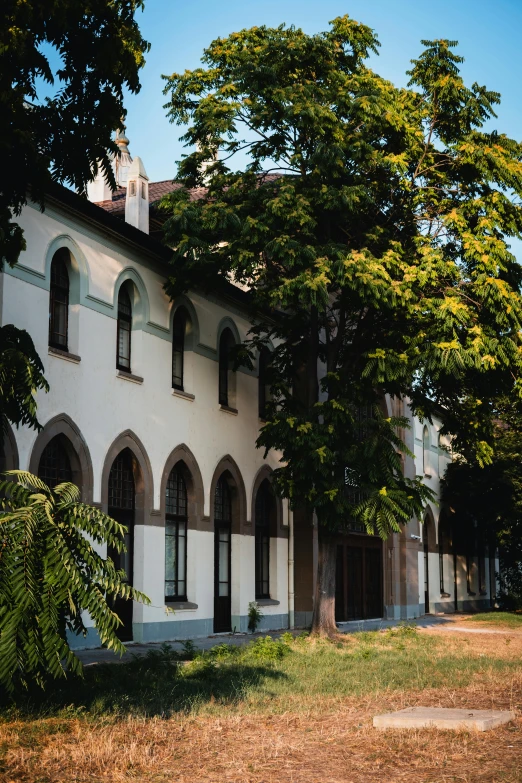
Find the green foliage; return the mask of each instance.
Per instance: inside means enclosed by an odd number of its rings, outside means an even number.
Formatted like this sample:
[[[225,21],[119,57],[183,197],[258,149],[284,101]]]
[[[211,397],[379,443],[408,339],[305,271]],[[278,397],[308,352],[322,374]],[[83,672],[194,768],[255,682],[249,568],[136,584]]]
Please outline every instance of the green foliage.
[[[120,653],[125,650],[116,633],[121,622],[111,608],[111,601],[118,597],[148,602],[147,597],[133,589],[126,581],[125,573],[116,569],[110,558],[102,559],[93,545],[106,544],[119,552],[123,550],[124,527],[97,509],[79,502],[80,492],[72,483],[62,483],[51,490],[39,478],[23,471],[9,471],[7,480],[0,481],[0,505],[3,510],[0,516],[0,685],[9,691],[20,685],[27,687],[32,681],[43,688],[48,679],[65,677],[67,671],[78,675],[82,670],[81,663],[69,646],[67,631],[77,634],[86,633],[82,612],[89,612],[102,643],[108,648]]]
[[[182,139],[198,148],[179,163],[179,177],[186,187],[165,198],[166,240],[174,249],[168,292],[172,297],[192,286],[212,290],[226,279],[249,288],[256,325],[247,344],[252,358],[268,341],[275,346],[270,367],[271,402],[257,445],[282,451],[283,465],[275,474],[280,493],[316,511],[320,524],[334,530],[352,518],[384,537],[420,511],[429,496],[420,479],[405,479],[402,462],[407,417],[383,415],[379,402],[387,394],[400,415],[403,410],[397,400],[410,399],[413,412],[428,420],[441,406],[456,449],[467,449],[481,465],[491,460],[492,399],[502,393],[520,393],[522,302],[519,292],[522,270],[509,248],[508,239],[522,234],[522,145],[499,133],[482,130],[500,96],[476,84],[466,87],[458,70],[461,60],[450,41],[423,42],[426,49],[412,64],[409,89],[400,89],[370,70],[364,60],[379,44],[373,31],[346,16],[333,20],[329,31],[311,36],[294,27],[256,27],[213,41],[203,54],[203,67],[166,78],[167,112],[173,123],[190,125]],[[244,172],[233,171],[233,155],[241,149],[250,159]],[[194,201],[189,188],[205,186]]]
[[[6,431],[8,421],[18,426],[19,424],[35,428],[39,427],[36,415],[36,404],[35,395],[37,390],[43,390],[48,391],[48,385],[43,374],[43,366],[35,350],[32,339],[26,331],[18,329],[12,325],[0,326],[0,428],[2,432]]]
[[[256,631],[263,616],[263,614],[257,603],[254,601],[249,603],[248,608],[248,630],[253,633]]]
[[[115,185],[108,154],[117,152],[111,137],[125,112],[123,105],[124,89],[136,94],[140,88],[138,74],[149,46],[142,38],[135,19],[136,12],[144,7],[141,0],[48,0],[44,3],[38,0],[4,0],[0,13],[0,137],[3,155],[2,193],[0,199],[0,259],[14,265],[25,246],[22,229],[12,218],[20,213],[28,194],[43,207],[45,196],[53,182],[65,182],[82,194],[100,166],[108,182]],[[43,100],[38,83],[39,79],[57,89],[53,98]],[[61,63],[54,74],[47,54],[52,49]]]
[[[275,639],[268,635],[267,636],[259,638],[251,642],[248,646],[247,651],[254,659],[265,662],[276,661],[280,660],[291,652],[291,645],[286,641]]]

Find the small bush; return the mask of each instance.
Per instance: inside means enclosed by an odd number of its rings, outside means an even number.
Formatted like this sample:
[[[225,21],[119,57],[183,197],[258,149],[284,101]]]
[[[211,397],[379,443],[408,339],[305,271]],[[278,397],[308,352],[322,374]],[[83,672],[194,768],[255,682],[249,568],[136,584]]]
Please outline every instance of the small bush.
[[[255,601],[249,603],[248,610],[248,629],[251,633],[255,633],[261,621],[263,614],[258,605]]]
[[[267,636],[258,639],[252,642],[248,645],[247,652],[249,654],[257,660],[267,662],[281,660],[290,652],[290,648],[288,644],[281,640],[274,640],[271,636]]]

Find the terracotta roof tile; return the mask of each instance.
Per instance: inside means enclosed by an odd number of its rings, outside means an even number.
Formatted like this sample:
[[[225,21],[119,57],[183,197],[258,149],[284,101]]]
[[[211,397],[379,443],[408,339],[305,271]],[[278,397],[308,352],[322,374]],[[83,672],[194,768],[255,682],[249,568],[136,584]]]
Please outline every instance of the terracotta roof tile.
[[[117,217],[124,217],[126,196],[126,187],[121,187],[114,191],[111,200],[96,202],[98,206]],[[176,190],[181,189],[182,184],[169,180],[154,182],[149,184],[149,202],[151,206],[157,202],[164,196]],[[196,188],[191,191],[191,198],[195,200],[201,197],[205,192],[205,188]]]

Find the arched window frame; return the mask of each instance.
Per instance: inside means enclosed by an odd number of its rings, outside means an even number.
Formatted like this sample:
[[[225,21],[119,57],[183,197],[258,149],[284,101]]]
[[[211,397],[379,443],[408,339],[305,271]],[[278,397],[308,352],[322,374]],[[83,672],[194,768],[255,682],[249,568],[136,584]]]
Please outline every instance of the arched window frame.
[[[188,517],[188,502],[186,482],[179,464],[171,470],[165,487],[165,602],[182,602],[187,601],[187,539]]]
[[[174,314],[173,322],[172,345],[172,388],[180,391],[184,391],[184,366],[185,338],[188,318],[188,314],[184,307],[179,307]]]
[[[131,372],[132,323],[132,300],[127,286],[122,285],[118,293],[117,332],[116,355],[116,366],[118,370],[129,373]]]
[[[68,326],[70,279],[66,261],[69,257],[69,252],[66,248],[62,248],[54,254],[51,264],[50,295],[49,302],[49,334],[48,343],[49,347],[68,352]]]
[[[230,389],[231,385],[230,380],[230,375],[233,371],[231,367],[231,358],[230,354],[232,346],[236,343],[232,332],[229,328],[225,328],[220,336],[219,345],[219,381],[218,398],[219,404],[225,407],[231,407]]]

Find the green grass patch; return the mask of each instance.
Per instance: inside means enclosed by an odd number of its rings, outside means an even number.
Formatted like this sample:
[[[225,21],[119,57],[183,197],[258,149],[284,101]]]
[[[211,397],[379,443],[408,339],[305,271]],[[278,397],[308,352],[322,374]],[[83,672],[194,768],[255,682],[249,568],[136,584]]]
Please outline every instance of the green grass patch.
[[[53,684],[43,693],[19,694],[15,701],[3,705],[3,719],[31,719],[39,717],[69,718],[76,715],[88,720],[112,719],[129,715],[139,717],[206,714],[229,715],[231,711],[280,713],[310,709],[321,700],[341,701],[347,697],[373,695],[397,690],[404,691],[465,686],[478,677],[488,677],[514,670],[514,661],[485,656],[472,656],[464,639],[449,651],[443,639],[420,633],[410,624],[382,632],[365,632],[333,641],[311,640],[304,635],[296,638],[287,633],[277,640],[268,636],[257,639],[242,647],[220,644],[207,651],[199,652],[189,643],[180,654],[168,646],[122,664],[106,664],[86,667],[84,679],[72,678]]]
[[[493,611],[491,612],[478,613],[466,619],[467,622],[478,622],[494,626],[502,626],[514,629],[518,628],[522,630],[522,614],[501,611],[497,612]]]

